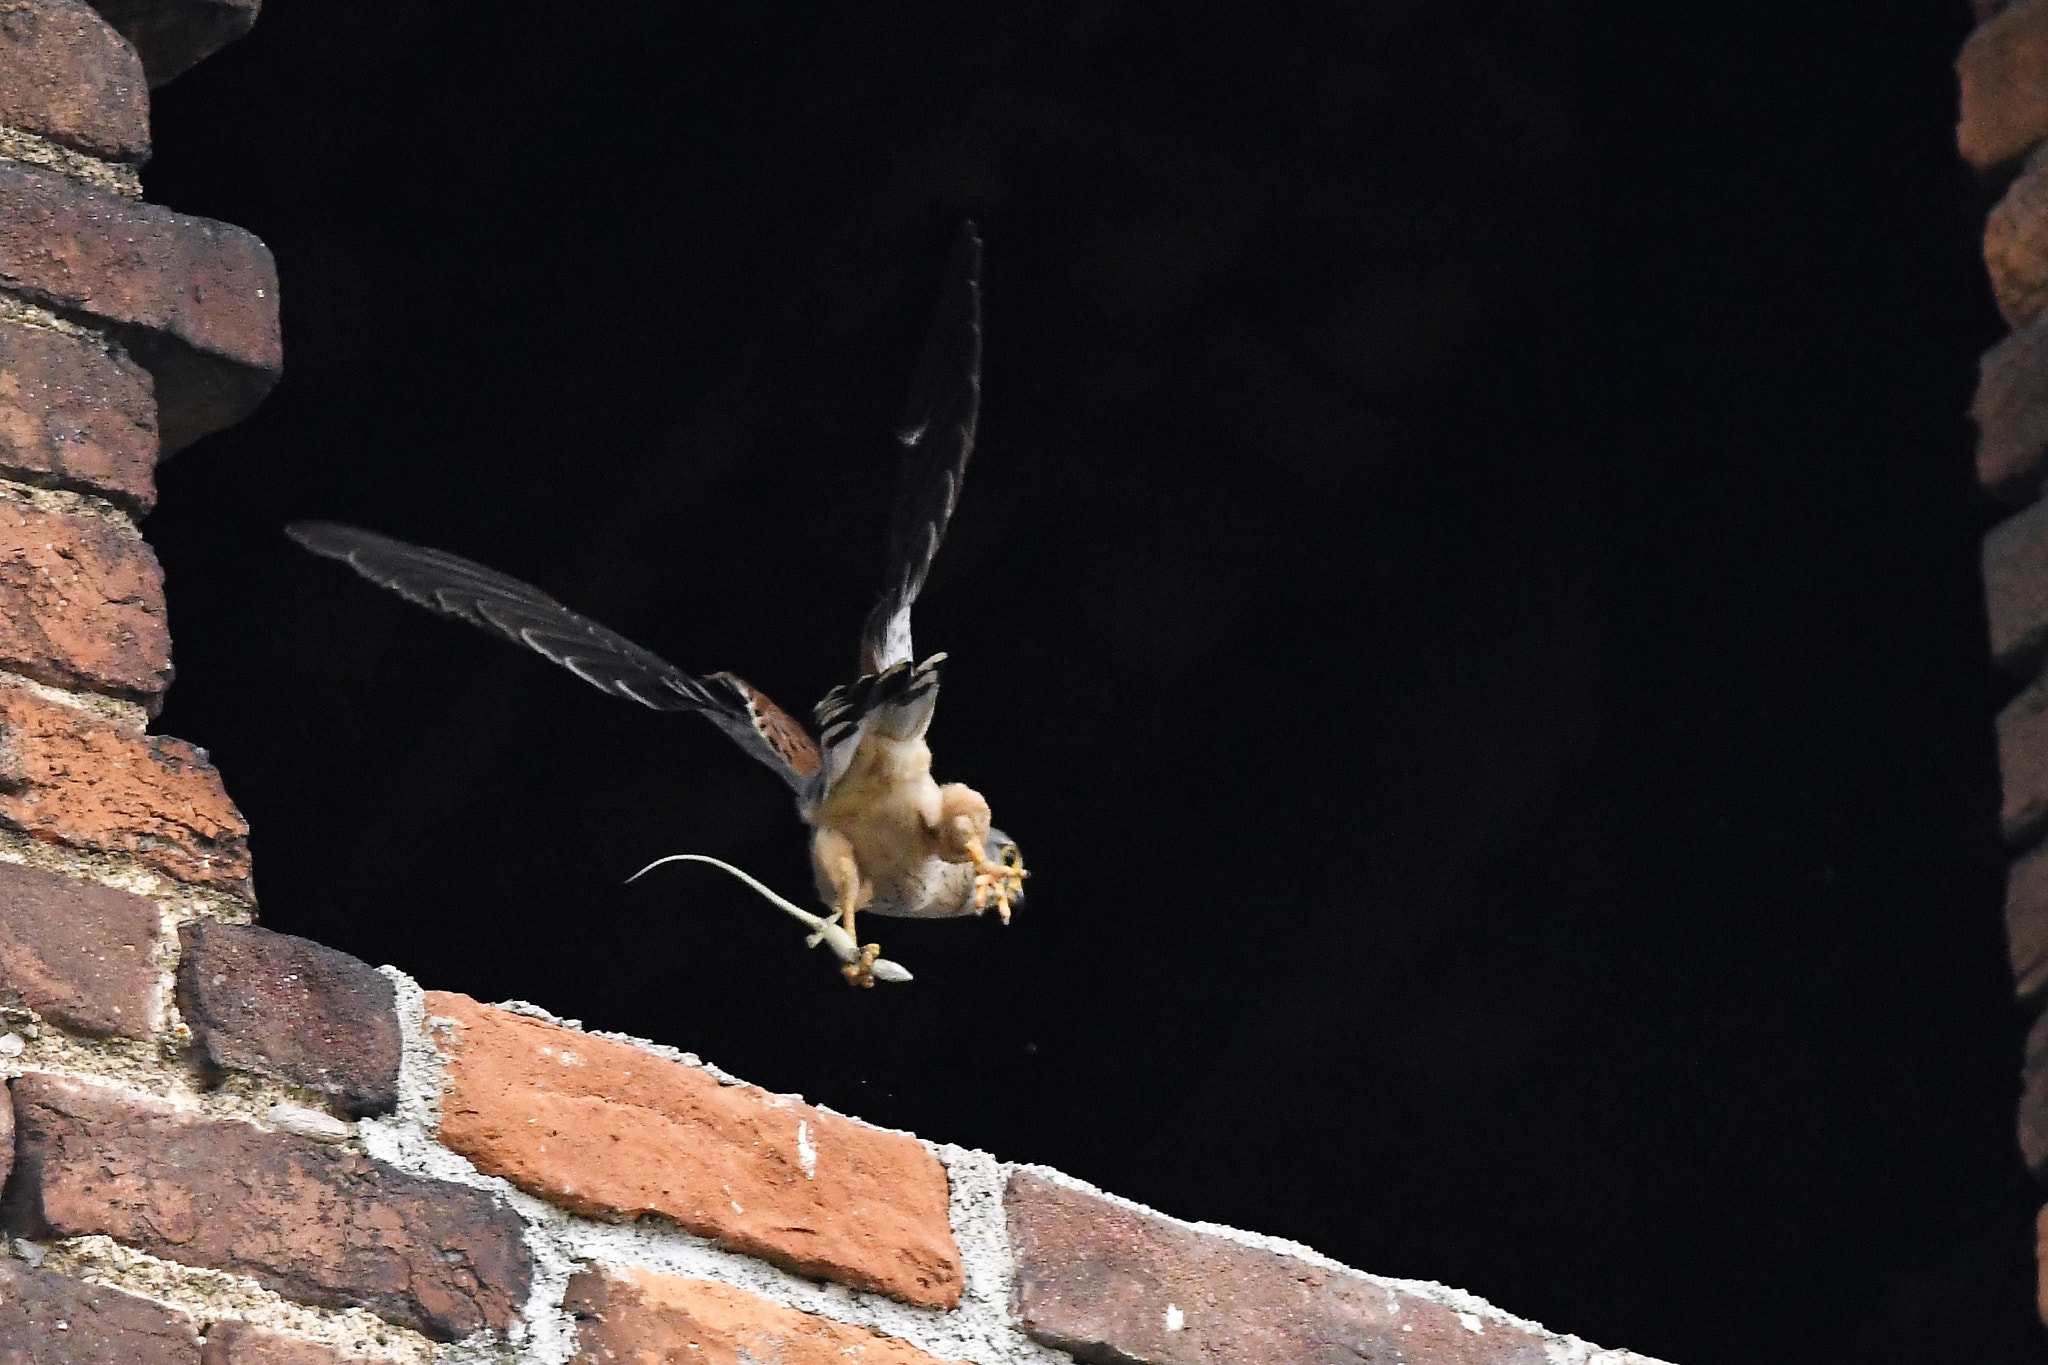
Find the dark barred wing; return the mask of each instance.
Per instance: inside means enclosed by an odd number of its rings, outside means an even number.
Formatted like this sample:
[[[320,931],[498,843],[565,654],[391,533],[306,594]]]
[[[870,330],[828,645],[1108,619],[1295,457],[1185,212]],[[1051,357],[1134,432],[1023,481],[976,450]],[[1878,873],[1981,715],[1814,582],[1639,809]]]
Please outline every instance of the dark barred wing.
[[[940,679],[939,666],[947,656],[941,652],[914,666],[906,660],[830,691],[815,709],[814,715],[819,727],[824,758],[821,795],[844,775],[863,737],[874,731],[895,739],[920,737],[928,727],[937,698]]]
[[[367,579],[428,610],[463,621],[534,650],[608,694],[634,701],[657,711],[701,713],[775,771],[801,795],[808,794],[821,763],[817,747],[803,727],[756,688],[726,672],[699,679],[610,630],[575,613],[532,586],[452,554],[403,542],[361,529],[332,523],[298,522],[285,528],[289,536],[311,552],[346,563]]]
[[[861,672],[872,675],[912,658],[911,612],[954,510],[974,441],[980,392],[981,333],[980,296],[981,242],[971,221],[962,225],[949,259],[943,296],[914,377],[906,419],[896,435],[905,447],[891,519],[887,571],[882,598],[871,611],[863,628]]]

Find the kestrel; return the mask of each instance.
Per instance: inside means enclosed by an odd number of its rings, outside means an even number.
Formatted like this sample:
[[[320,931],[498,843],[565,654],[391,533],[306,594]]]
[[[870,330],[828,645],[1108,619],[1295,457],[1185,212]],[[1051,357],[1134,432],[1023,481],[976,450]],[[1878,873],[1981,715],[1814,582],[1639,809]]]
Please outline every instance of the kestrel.
[[[810,828],[815,888],[831,914],[812,916],[744,878],[815,929],[809,942],[827,942],[852,985],[910,978],[856,935],[856,912],[921,919],[978,915],[993,906],[1006,924],[1027,876],[1016,843],[992,825],[988,800],[964,784],[935,782],[926,737],[938,696],[942,653],[914,662],[910,615],[954,509],[974,442],[980,391],[980,241],[971,223],[963,226],[950,255],[941,301],[914,378],[906,422],[896,433],[904,449],[892,516],[884,590],[861,631],[860,677],[829,692],[816,708],[817,737],[754,686],[728,671],[700,676],[684,671],[524,583],[456,556],[332,522],[295,522],[286,532],[306,549],[339,561],[409,601],[525,645],[604,691],[659,711],[700,713],[783,778],[796,794],[798,814]]]

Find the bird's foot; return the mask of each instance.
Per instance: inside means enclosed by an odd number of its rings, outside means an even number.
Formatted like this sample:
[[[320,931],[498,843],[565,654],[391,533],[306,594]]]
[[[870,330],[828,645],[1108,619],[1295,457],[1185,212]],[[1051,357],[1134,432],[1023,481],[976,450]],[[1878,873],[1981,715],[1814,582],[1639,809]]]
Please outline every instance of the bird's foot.
[[[1029,874],[1023,865],[1021,856],[1014,848],[1006,847],[1000,859],[989,859],[980,840],[973,840],[966,845],[974,866],[973,906],[978,912],[994,905],[1004,925],[1010,922],[1012,903],[1022,895],[1022,882]]]
[[[874,970],[880,951],[878,943],[860,945],[858,959],[841,964],[841,973],[851,986],[864,988],[873,988],[877,978]]]

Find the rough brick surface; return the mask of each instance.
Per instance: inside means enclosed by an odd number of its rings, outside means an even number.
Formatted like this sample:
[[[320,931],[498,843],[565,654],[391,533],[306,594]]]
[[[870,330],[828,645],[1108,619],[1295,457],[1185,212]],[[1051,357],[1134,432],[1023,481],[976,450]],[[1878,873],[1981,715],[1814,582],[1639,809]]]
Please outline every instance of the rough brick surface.
[[[151,952],[161,922],[158,907],[144,896],[0,861],[0,1005],[33,1009],[49,1023],[86,1036],[148,1038],[160,1013],[160,984]]]
[[[1338,1361],[1407,1361],[1443,1365],[1538,1365],[1551,1358],[1544,1336],[1471,1315],[1344,1271],[1241,1245],[1026,1173],[1014,1172],[1006,1189],[1006,1211],[1018,1268],[1014,1309],[1028,1334],[1085,1362],[1138,1362],[1142,1365],[1210,1365],[1222,1361],[1283,1365],[1318,1365]]]
[[[369,1358],[306,1339],[258,1327],[236,1318],[215,1321],[207,1330],[201,1365],[358,1365]]]
[[[2044,1207],[2037,1216],[2037,1314],[2044,1323],[2048,1323],[2048,1207]]]
[[[182,1316],[140,1297],[0,1259],[0,1365],[200,1365],[200,1344],[194,1325]]]
[[[563,1306],[578,1320],[578,1350],[570,1365],[621,1365],[670,1361],[706,1365],[755,1365],[756,1361],[786,1365],[942,1365],[941,1360],[897,1338],[791,1309],[739,1288],[708,1281],[657,1274],[637,1266],[615,1274],[585,1271],[571,1278]]]
[[[1997,306],[2009,325],[2020,327],[2048,308],[2048,162],[2036,153],[1987,217],[1983,253]]]
[[[1996,496],[2017,504],[2031,501],[2041,487],[2044,453],[2048,453],[2048,317],[2041,318],[2013,333],[1981,357],[1979,382],[1971,410],[1979,432],[1975,462],[1980,483]]]
[[[1996,525],[1984,538],[1981,563],[1985,587],[1991,649],[1995,661],[2004,668],[2029,672],[2048,642],[2048,503],[2037,503]]]
[[[165,453],[239,420],[253,410],[274,383],[281,369],[277,276],[272,255],[257,238],[242,229],[87,188],[56,173],[0,161],[0,285],[56,309],[77,312],[111,325],[124,346],[154,377]]]
[[[140,702],[154,715],[172,678],[171,647],[160,566],[149,546],[137,535],[94,515],[49,512],[0,499],[0,667],[61,687],[96,692]]]
[[[181,927],[182,953],[177,979],[178,1008],[204,1054],[214,1066],[252,1071],[285,1079],[339,1099],[356,1116],[387,1113],[396,1107],[402,1044],[392,983],[364,962],[311,941],[250,926],[203,922]]]
[[[612,1219],[660,1214],[703,1236],[801,1273],[883,1293],[920,1305],[950,1308],[958,1303],[963,1272],[949,1222],[947,1177],[941,1164],[913,1137],[884,1132],[748,1085],[722,1085],[706,1071],[631,1047],[480,1005],[463,995],[428,993],[426,1012],[454,1023],[429,1029],[448,1060],[441,1140],[485,1171],[576,1212]]]
[[[1965,160],[1982,171],[2012,161],[2048,136],[2048,0],[2023,0],[2003,10],[1981,26],[1967,40],[1956,63],[1962,91],[1957,147]]]
[[[2048,844],[2029,851],[2010,865],[2007,884],[2006,917],[2009,951],[2017,996],[2024,1001],[2038,1001],[2048,997]]]
[[[105,1234],[156,1256],[244,1274],[293,1299],[328,1307],[359,1306],[444,1341],[509,1324],[528,1293],[531,1271],[519,1218],[482,1191],[423,1179],[342,1149],[232,1121],[209,1120],[137,1094],[51,1075],[29,1074],[12,1082],[17,1132],[17,1167],[4,1210],[9,1228],[51,1237]]]
[[[139,365],[87,340],[48,329],[0,321],[0,476],[40,485],[102,494],[137,513],[147,512],[155,501],[154,472],[158,447],[153,379]]]
[[[2026,842],[2048,819],[2048,683],[2037,682],[2015,697],[1999,714],[1996,724],[1999,758],[2003,791],[2001,821],[2007,839],[2016,844]]]
[[[0,687],[0,821],[38,837],[93,851],[126,853],[181,880],[251,898],[247,825],[222,788],[218,774],[194,747],[179,740],[140,734],[93,715],[39,699],[16,687]]]
[[[2027,1037],[2022,1072],[2022,1092],[2018,1108],[2018,1129],[2019,1145],[2027,1166],[2037,1179],[2048,1179],[2048,1014],[2036,1019]]]
[[[84,0],[0,0],[0,122],[102,158],[139,163],[149,155],[149,95],[141,61],[130,45]]]
[[[257,18],[260,0],[98,0],[97,8],[138,50],[151,88],[161,86],[213,52],[247,33]]]

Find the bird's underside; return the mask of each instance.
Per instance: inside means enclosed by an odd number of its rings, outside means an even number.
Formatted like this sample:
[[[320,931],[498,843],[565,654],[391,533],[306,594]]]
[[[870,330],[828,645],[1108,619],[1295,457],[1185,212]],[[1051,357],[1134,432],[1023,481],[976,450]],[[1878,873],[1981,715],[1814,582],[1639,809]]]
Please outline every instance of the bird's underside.
[[[968,786],[935,782],[926,735],[938,695],[940,654],[913,663],[910,614],[951,516],[973,443],[980,390],[979,238],[964,226],[952,253],[938,315],[920,360],[907,422],[898,432],[904,451],[889,539],[889,565],[883,593],[862,630],[860,678],[829,693],[816,709],[818,738],[758,689],[731,673],[690,674],[518,580],[452,555],[335,523],[297,522],[287,532],[309,551],[341,561],[409,601],[525,645],[608,693],[657,710],[701,713],[792,787],[801,817],[810,827],[816,889],[832,914],[822,918],[780,901],[842,959],[842,972],[856,986],[909,977],[856,936],[858,911],[919,919],[977,915],[993,906],[1006,923],[1027,875],[1015,844],[991,826],[988,802]]]

